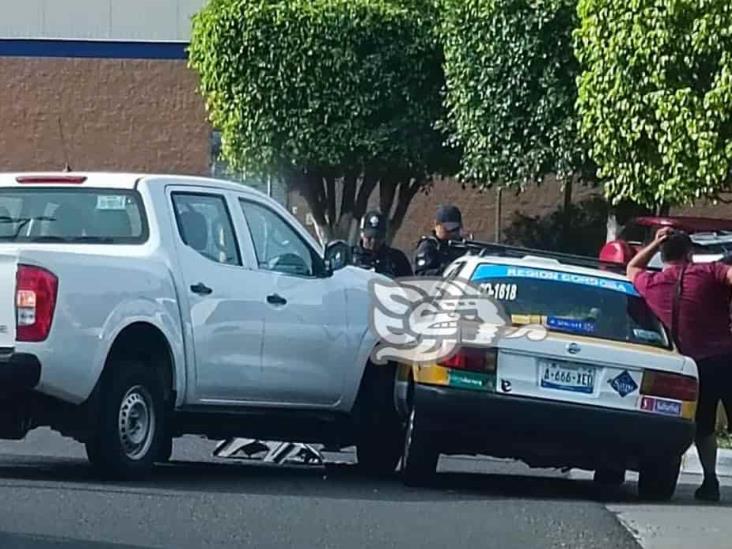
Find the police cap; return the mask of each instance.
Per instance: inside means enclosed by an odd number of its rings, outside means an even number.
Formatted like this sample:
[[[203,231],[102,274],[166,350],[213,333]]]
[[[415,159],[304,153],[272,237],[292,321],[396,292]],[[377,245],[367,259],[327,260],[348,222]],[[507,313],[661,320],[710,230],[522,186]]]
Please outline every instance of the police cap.
[[[361,231],[364,236],[374,238],[384,238],[387,230],[385,217],[380,211],[371,211],[366,213],[361,222]]]
[[[462,218],[460,210],[455,205],[443,205],[438,208],[435,218],[435,221],[446,229],[452,231],[462,227]]]

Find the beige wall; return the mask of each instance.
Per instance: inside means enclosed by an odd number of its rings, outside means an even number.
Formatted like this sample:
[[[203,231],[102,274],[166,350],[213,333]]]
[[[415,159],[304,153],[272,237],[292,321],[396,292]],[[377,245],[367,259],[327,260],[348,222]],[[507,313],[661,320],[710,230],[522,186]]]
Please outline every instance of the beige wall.
[[[0,38],[47,39],[144,40],[188,41],[191,33],[191,16],[205,4],[207,0],[0,0]]]

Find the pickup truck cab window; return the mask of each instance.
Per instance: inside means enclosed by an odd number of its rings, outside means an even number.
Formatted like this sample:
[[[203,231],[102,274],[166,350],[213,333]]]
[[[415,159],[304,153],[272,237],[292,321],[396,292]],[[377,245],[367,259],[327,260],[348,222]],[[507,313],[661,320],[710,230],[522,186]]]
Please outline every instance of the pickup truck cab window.
[[[143,207],[139,195],[134,191],[119,189],[36,188],[8,188],[0,190],[0,242],[48,242],[69,243],[138,244],[147,240],[148,229]]]
[[[323,271],[321,259],[303,240],[291,226],[275,212],[264,206],[248,200],[240,200],[241,207],[249,229],[259,269],[298,276],[311,277],[317,276]]]
[[[180,236],[184,243],[208,259],[218,263],[238,266],[242,264],[231,218],[224,197],[220,195],[176,192],[172,196],[177,224]]]

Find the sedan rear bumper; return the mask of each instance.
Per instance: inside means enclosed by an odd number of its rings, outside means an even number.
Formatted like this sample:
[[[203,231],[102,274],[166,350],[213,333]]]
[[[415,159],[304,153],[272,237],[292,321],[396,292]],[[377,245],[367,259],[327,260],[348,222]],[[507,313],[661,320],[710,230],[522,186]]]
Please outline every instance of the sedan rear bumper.
[[[573,467],[593,469],[606,465],[623,466],[629,469],[637,469],[639,463],[683,455],[694,439],[695,427],[693,421],[638,411],[620,410],[524,397],[419,384],[415,387],[415,400],[419,429],[429,432],[440,452],[448,454],[482,454],[523,460],[536,467]]]

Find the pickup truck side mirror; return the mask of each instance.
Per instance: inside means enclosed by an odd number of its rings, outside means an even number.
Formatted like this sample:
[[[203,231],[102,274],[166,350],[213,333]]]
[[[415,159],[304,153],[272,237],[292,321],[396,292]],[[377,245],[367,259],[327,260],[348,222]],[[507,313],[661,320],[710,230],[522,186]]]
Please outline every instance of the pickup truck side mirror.
[[[326,244],[324,254],[324,259],[327,271],[331,273],[348,265],[351,261],[351,247],[345,241],[339,240],[335,240]]]

